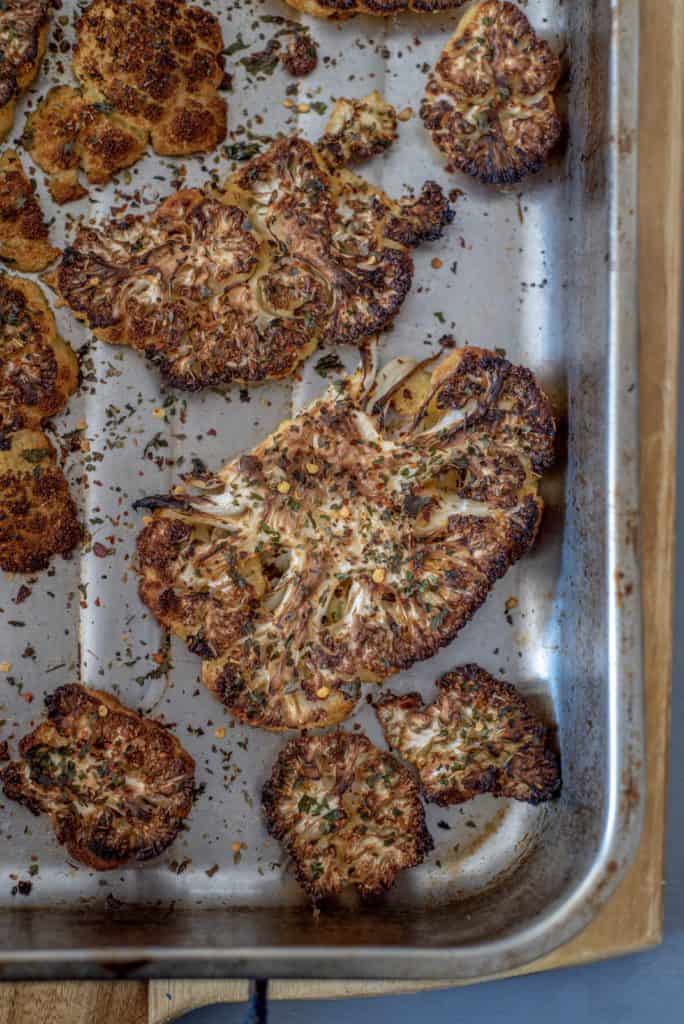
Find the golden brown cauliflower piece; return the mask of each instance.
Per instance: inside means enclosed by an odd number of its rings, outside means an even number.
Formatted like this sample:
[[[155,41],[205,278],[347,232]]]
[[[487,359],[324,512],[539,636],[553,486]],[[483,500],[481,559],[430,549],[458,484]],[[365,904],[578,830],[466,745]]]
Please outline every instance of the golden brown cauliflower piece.
[[[78,361],[71,347],[57,335],[54,317],[40,288],[30,281],[0,273],[0,437],[19,428],[34,428],[63,409],[78,383]]]
[[[59,250],[49,244],[48,228],[32,185],[25,173],[16,153],[12,150],[7,150],[0,157],[0,258],[22,272],[35,272],[43,269],[59,255]]]
[[[136,162],[146,150],[146,135],[121,117],[107,112],[105,104],[86,102],[80,91],[68,86],[59,86],[50,90],[46,97],[28,117],[23,140],[34,161],[48,174],[48,188],[54,200],[61,204],[81,198],[88,193],[79,181],[79,170],[83,169],[92,184],[105,184],[115,172]]]
[[[323,735],[292,739],[281,752],[263,792],[262,800],[268,829],[281,842],[294,863],[297,880],[315,901],[334,895],[347,886],[355,886],[362,897],[377,896],[391,887],[400,871],[420,864],[433,847],[415,781],[396,759],[375,747],[363,734],[339,731]]]
[[[418,693],[400,695],[388,694],[376,703],[375,710],[389,746],[417,769],[423,791],[428,801],[444,806],[462,803],[481,793],[537,804],[552,799],[561,790],[558,758],[550,748],[548,732],[543,723],[533,715],[523,697],[512,685],[496,679],[478,666],[470,664],[458,668],[437,680],[438,696],[434,702],[426,706]]]
[[[226,135],[226,103],[217,93],[223,79],[223,43],[218,19],[203,8],[176,0],[94,0],[78,20],[73,67],[82,89],[54,88],[30,117],[25,141],[35,161],[49,174],[52,194],[57,202],[66,202],[86,194],[77,177],[81,168],[93,185],[108,181],[115,172],[136,162],[150,144],[159,155],[182,155],[212,150]]]
[[[553,458],[554,425],[547,399],[530,372],[485,349],[465,348],[421,364],[396,359],[370,389],[368,374],[341,381],[251,451],[229,462],[217,475],[188,481],[171,494],[138,502],[154,514],[138,539],[140,596],[157,618],[203,657],[202,680],[240,720],[268,729],[306,728],[338,722],[352,712],[362,682],[379,682],[448,644],[485,599],[494,583],[533,543],[542,511],[537,479]]]
[[[395,201],[347,170],[332,166],[332,159],[304,139],[294,137],[281,139],[239,169],[218,192],[187,188],[168,197],[150,217],[127,217],[99,228],[81,227],[54,274],[53,283],[62,299],[104,341],[128,345],[152,359],[172,385],[191,390],[237,381],[249,383],[288,376],[319,343],[361,343],[390,324],[410,288],[414,264],[407,247],[437,236],[452,214],[439,187],[428,181],[418,198]],[[354,135],[348,117],[333,136],[337,155],[374,150],[373,124],[385,145],[389,116],[385,105],[371,97],[373,108],[362,105],[363,127]]]
[[[464,0],[286,0],[290,6],[306,14],[321,18],[328,18],[338,20],[345,19],[360,14],[388,17],[407,11],[419,14],[436,13],[453,9],[461,5]]]
[[[50,0],[4,0],[0,6],[0,143],[4,140],[13,125],[16,103],[20,95],[27,90],[37,76],[46,49]]]
[[[48,813],[58,842],[66,847],[69,856],[95,870],[109,870],[130,862],[141,862],[160,855],[175,839],[192,809],[195,765],[191,757],[166,727],[127,708],[108,693],[74,684],[63,686],[45,698],[48,718],[19,742],[20,760],[10,763],[2,773],[4,795],[28,807],[34,814]]]
[[[332,111],[324,133],[317,146],[332,166],[342,166],[357,160],[366,160],[390,147],[397,137],[397,115],[394,107],[383,100],[379,92],[375,91],[360,100],[341,99],[337,101]]]
[[[513,183],[542,167],[560,135],[561,123],[556,111],[553,95],[560,73],[560,62],[544,40],[539,39],[524,14],[515,4],[501,0],[484,0],[468,9],[429,76],[421,109],[421,116],[435,143],[448,159],[447,170],[458,170],[478,178],[485,183]]]
[[[0,435],[0,569],[9,572],[33,573],[46,568],[54,554],[68,555],[81,540],[81,531],[75,506],[62,470],[58,467],[54,450],[49,440],[42,432],[33,430],[19,430],[10,435]]]

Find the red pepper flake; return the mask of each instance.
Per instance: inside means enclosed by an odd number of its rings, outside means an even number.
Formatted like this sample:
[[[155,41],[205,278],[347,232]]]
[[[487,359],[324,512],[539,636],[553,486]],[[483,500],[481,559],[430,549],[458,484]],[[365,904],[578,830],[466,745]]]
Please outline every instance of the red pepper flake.
[[[94,554],[98,557],[103,558],[113,554],[114,550],[113,548],[109,548],[100,542],[95,542],[92,549]]]
[[[22,694],[22,698],[27,704],[31,704],[32,703],[34,699],[34,695],[32,693],[28,692]]]

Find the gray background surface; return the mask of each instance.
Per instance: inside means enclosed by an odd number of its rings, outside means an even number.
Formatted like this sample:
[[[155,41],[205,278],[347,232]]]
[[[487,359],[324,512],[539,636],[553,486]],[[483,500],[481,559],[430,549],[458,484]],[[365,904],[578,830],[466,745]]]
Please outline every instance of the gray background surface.
[[[668,820],[665,887],[665,939],[661,946],[654,950],[604,963],[434,993],[387,998],[306,1003],[290,1002],[270,1004],[270,1024],[307,1024],[352,1022],[356,1024],[435,1022],[477,1021],[481,1024],[529,1024],[550,1020],[555,1024],[577,1024],[578,1020],[593,1024],[639,1024],[652,1019],[661,1024],[680,1024],[684,1019],[684,800],[680,791],[684,777],[684,745],[676,740],[684,736],[684,687],[681,683],[684,666],[684,363],[682,359],[679,392],[680,398],[677,506],[677,557],[671,737]],[[183,1024],[232,1024],[243,1020],[244,1006],[214,1006],[195,1011],[183,1018]]]

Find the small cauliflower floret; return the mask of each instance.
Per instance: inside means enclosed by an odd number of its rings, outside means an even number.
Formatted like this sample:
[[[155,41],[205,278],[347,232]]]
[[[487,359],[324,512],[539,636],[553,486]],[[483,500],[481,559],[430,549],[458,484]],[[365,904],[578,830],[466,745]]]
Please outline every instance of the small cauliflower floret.
[[[532,545],[542,512],[537,479],[553,458],[554,424],[547,401],[530,372],[487,350],[465,348],[417,364],[402,359],[388,365],[375,382],[361,372],[335,386],[247,454],[232,460],[217,475],[187,480],[170,495],[141,500],[137,505],[153,512],[137,543],[141,598],[160,621],[203,657],[202,680],[239,720],[272,730],[331,725],[351,714],[363,682],[380,682],[447,644],[482,604],[494,583]]]
[[[561,784],[558,758],[550,747],[548,731],[542,722],[533,715],[521,694],[510,684],[497,680],[477,665],[464,665],[437,680],[438,696],[432,704],[425,705],[419,693],[400,695],[388,694],[376,703],[375,710],[388,745],[417,769],[423,791],[428,801],[444,806],[462,803],[481,793],[537,804],[551,799],[559,793]]]
[[[317,17],[339,20],[349,18],[359,14],[387,17],[404,12],[411,12],[419,14],[439,13],[459,6],[464,0],[287,0],[290,6],[304,13]]]
[[[49,245],[48,228],[32,184],[27,177],[15,151],[7,150],[0,157],[0,258],[22,272],[33,272],[42,270],[59,255],[59,250]]]
[[[448,159],[447,170],[458,170],[478,178],[485,183],[514,183],[543,166],[560,135],[561,125],[552,96],[560,75],[560,62],[545,41],[538,38],[524,14],[515,4],[501,0],[482,0],[467,11],[429,76],[421,109],[421,116],[435,143]]]
[[[28,88],[36,78],[46,49],[50,4],[49,0],[4,0],[0,5],[0,143],[12,129],[17,100]]]
[[[345,169],[333,169],[324,151],[297,137],[279,139],[264,153],[246,163],[216,192],[188,188],[170,196],[148,217],[128,217],[97,228],[82,225],[51,279],[62,300],[104,341],[129,345],[153,361],[172,385],[190,390],[237,381],[251,384],[286,377],[322,342],[364,345],[371,336],[390,325],[411,285],[413,264],[408,247],[439,235],[452,214],[440,187],[428,182],[417,199],[394,200]],[[339,148],[349,156],[359,152],[360,139],[370,152],[372,132],[365,111],[375,110],[381,127],[392,117],[375,94],[364,103],[350,104],[352,122],[361,124],[356,136],[345,120]]]
[[[53,87],[28,117],[23,142],[33,159],[48,175],[48,188],[53,199],[60,205],[86,196],[87,191],[79,182],[79,169],[83,170],[91,184],[105,184],[116,171],[134,164],[145,153],[146,141],[145,134],[120,118],[112,116],[103,102],[88,103],[79,91],[69,86]]]
[[[0,273],[0,437],[20,428],[33,428],[63,410],[69,397],[76,389],[78,382],[78,360],[71,347],[57,335],[54,317],[40,288],[27,280]]]
[[[298,29],[293,31],[287,40],[285,50],[281,57],[281,61],[287,72],[295,77],[303,77],[314,71],[318,62],[318,48],[317,44],[308,31],[303,29]]]
[[[314,901],[333,896],[348,886],[355,886],[362,897],[377,896],[391,887],[400,871],[420,864],[433,847],[414,779],[392,756],[376,748],[363,734],[340,731],[328,734],[291,740],[280,754],[261,796],[267,825],[271,834],[281,842],[294,863],[297,879]]]
[[[375,91],[360,100],[340,99],[336,102],[325,129],[325,133],[318,143],[318,148],[326,157],[333,167],[345,165],[356,160],[364,160],[390,147],[397,137],[397,116],[395,108],[384,100],[379,92]]]
[[[217,94],[223,79],[223,43],[219,23],[214,15],[183,0],[95,0],[79,18],[72,66],[81,88],[62,86],[52,89],[29,118],[24,142],[34,159],[49,176],[50,191],[58,203],[68,202],[87,194],[78,177],[81,169],[91,184],[104,184],[119,170],[134,164],[146,151],[148,142],[159,155],[182,155],[213,150],[226,136],[226,102]]]
[[[2,773],[4,795],[24,805],[35,814],[49,814],[58,842],[66,847],[69,856],[95,870],[106,870],[159,856],[175,839],[193,806],[195,762],[166,727],[129,709],[107,693],[74,684],[63,686],[45,698],[48,718],[19,742],[20,759],[9,764]]]
[[[81,540],[81,529],[64,474],[57,464],[54,450],[47,437],[40,431],[18,430],[8,437],[0,434],[0,569],[9,572],[36,572],[47,567],[54,554],[68,555]]]

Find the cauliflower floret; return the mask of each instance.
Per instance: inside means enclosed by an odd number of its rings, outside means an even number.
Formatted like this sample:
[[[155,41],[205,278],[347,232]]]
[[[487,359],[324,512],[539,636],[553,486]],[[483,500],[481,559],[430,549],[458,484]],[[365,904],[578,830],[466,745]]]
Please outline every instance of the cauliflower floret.
[[[0,436],[20,428],[34,428],[63,409],[78,383],[78,360],[71,347],[57,335],[54,317],[40,288],[32,282],[0,273]]]
[[[523,697],[512,685],[496,679],[477,665],[463,665],[437,680],[438,696],[432,704],[425,705],[419,693],[400,695],[388,694],[376,703],[375,710],[389,746],[417,769],[425,798],[441,806],[459,804],[485,792],[534,804],[552,799],[560,790],[559,760],[550,748],[548,730],[532,713]]]
[[[159,155],[182,155],[213,150],[226,136],[227,107],[218,93],[224,78],[222,37],[219,22],[212,13],[181,0],[94,0],[79,18],[72,66],[81,88],[60,87],[52,89],[29,118],[24,142],[35,160],[50,176],[49,184],[54,199],[62,204],[87,194],[79,182],[79,168],[92,184],[106,183],[118,169],[130,166],[143,155],[149,143]]]
[[[435,143],[447,157],[447,169],[463,171],[487,183],[513,183],[542,167],[561,134],[561,123],[556,111],[553,95],[560,73],[560,62],[544,40],[538,38],[523,12],[515,4],[499,0],[484,0],[467,11],[429,76],[421,109],[421,116]]]
[[[332,167],[327,151],[298,137],[279,140],[239,169],[217,193],[192,188],[170,195],[150,217],[128,217],[97,229],[82,225],[51,279],[62,300],[105,341],[130,345],[155,362],[172,385],[191,390],[237,381],[251,383],[288,376],[321,342],[366,344],[367,339],[391,323],[412,284],[413,263],[408,247],[438,235],[452,214],[438,185],[428,182],[417,198],[395,201],[347,170]],[[379,137],[386,139],[391,110],[374,93],[367,101],[344,105],[340,137],[332,136],[337,155],[359,155],[361,146],[372,150]]]
[[[336,894],[346,886],[355,886],[363,897],[375,896],[390,888],[399,872],[422,862],[433,846],[415,781],[393,756],[376,748],[363,734],[340,731],[325,735],[294,739],[282,750],[263,792],[262,802],[269,832],[281,841],[294,863],[297,879],[315,901]]]
[[[57,464],[54,450],[47,437],[41,431],[19,430],[9,436],[0,435],[0,569],[9,572],[36,572],[47,567],[52,556],[58,553],[67,556],[80,541],[81,531],[74,503],[70,496],[67,482],[62,471]]]
[[[2,773],[4,795],[27,806],[34,814],[49,814],[58,842],[66,847],[69,856],[95,870],[113,869],[132,861],[141,862],[160,855],[175,839],[193,806],[195,764],[168,728],[129,709],[107,693],[74,684],[63,686],[45,698],[48,718],[19,742],[20,760],[10,763]]]
[[[176,488],[172,494],[138,502],[153,513],[138,542],[141,597],[161,622],[184,639],[204,659],[202,679],[240,720],[269,729],[305,728],[338,722],[353,710],[362,682],[378,682],[432,654],[451,640],[484,601],[494,583],[533,543],[542,511],[537,479],[552,460],[554,425],[547,400],[530,373],[491,351],[469,348],[447,352],[436,365],[391,363],[371,389],[361,374],[340,383],[247,454],[231,461],[218,473]]]

